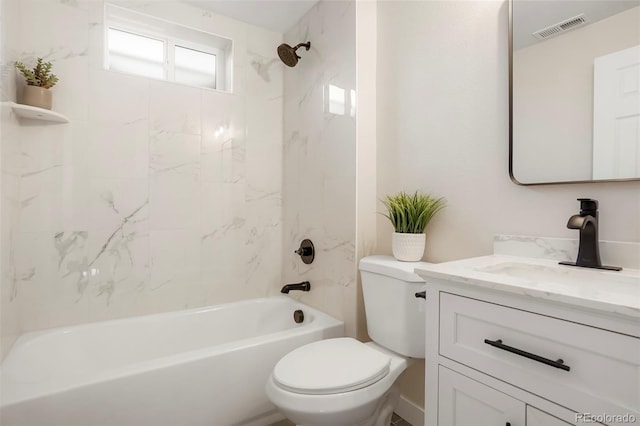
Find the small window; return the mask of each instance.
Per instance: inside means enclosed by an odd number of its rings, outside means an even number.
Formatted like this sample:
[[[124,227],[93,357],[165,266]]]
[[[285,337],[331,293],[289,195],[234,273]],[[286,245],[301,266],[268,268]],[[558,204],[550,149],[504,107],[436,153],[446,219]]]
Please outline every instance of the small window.
[[[165,44],[163,41],[119,30],[112,28],[108,28],[108,35],[109,69],[122,72],[145,76],[158,79],[164,79],[164,59]]]
[[[175,81],[181,83],[196,86],[216,88],[216,55],[214,54],[176,45],[175,48]]]
[[[106,30],[105,69],[153,78],[166,80],[193,86],[229,91],[229,85],[225,75],[226,69],[230,68],[227,63],[231,56],[231,41],[221,37],[175,24],[112,5],[107,5],[105,15]]]

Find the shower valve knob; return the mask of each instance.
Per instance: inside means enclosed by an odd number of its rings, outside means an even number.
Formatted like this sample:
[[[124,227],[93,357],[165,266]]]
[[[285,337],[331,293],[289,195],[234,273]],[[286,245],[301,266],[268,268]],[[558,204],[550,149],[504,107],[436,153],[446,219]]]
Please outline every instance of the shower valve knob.
[[[313,262],[315,255],[315,251],[313,243],[308,239],[304,239],[301,243],[299,248],[293,252],[300,256],[304,264],[309,264]]]
[[[306,256],[311,255],[312,251],[313,250],[309,247],[302,247],[296,250],[295,249],[295,253],[301,256]]]

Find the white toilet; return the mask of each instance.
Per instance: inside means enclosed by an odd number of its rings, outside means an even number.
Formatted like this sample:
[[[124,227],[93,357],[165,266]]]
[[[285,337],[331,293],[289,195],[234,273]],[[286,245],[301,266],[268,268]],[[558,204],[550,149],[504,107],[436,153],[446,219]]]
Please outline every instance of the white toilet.
[[[296,349],[284,356],[276,365],[266,385],[266,392],[271,402],[279,408],[288,419],[302,426],[388,426],[399,396],[396,380],[412,361],[411,358],[425,358],[425,299],[415,295],[425,290],[425,282],[412,271],[420,262],[400,262],[389,256],[370,256],[360,260],[360,267],[368,332],[373,342],[363,343],[351,338],[336,338],[314,342]]]

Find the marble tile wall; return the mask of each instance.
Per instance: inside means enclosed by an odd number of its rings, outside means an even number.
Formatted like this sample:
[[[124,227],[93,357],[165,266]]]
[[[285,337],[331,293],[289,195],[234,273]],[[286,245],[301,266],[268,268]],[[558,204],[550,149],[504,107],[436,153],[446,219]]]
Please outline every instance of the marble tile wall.
[[[320,1],[283,38],[291,45],[311,41],[311,49],[300,53],[301,58],[296,67],[285,69],[283,213],[284,220],[283,247],[283,276],[286,282],[311,281],[312,289],[309,293],[292,295],[338,318],[345,320],[348,334],[355,334],[355,324],[352,324],[357,290],[355,248],[356,224],[356,158],[355,93],[356,86],[355,1]],[[304,265],[293,252],[303,238],[311,238],[317,250],[316,258],[311,265]]]
[[[25,331],[213,304],[275,293],[282,282],[282,232],[283,66],[277,59],[276,48],[282,41],[282,35],[174,1],[156,2],[139,1],[117,2],[139,11],[234,39],[233,93],[224,93],[105,71],[102,65],[103,1],[20,0],[17,12],[19,19],[29,19],[30,25],[21,26],[7,53],[9,60],[30,61],[39,55],[52,62],[61,81],[54,88],[54,110],[69,116],[70,124],[50,125],[21,121],[12,138],[18,149],[15,175],[6,179],[3,144],[3,198],[17,196],[17,227],[9,245],[3,232],[3,247],[11,247],[9,254],[3,253],[3,292],[12,296],[2,304],[19,310],[21,331]],[[3,75],[15,76],[12,66],[3,62]],[[3,120],[15,120],[9,112],[3,110]]]
[[[18,222],[20,181],[20,172],[17,166],[20,159],[20,152],[17,140],[18,123],[11,113],[11,109],[6,102],[15,101],[15,85],[10,73],[2,72],[0,87],[0,99],[2,103],[0,109],[0,325],[0,360],[5,355],[17,337],[20,331],[18,304],[14,302],[17,292],[14,278],[15,274],[13,252],[9,249],[15,240]],[[0,69],[5,70],[7,61],[7,40],[14,38],[17,30],[16,23],[8,18],[15,12],[19,0],[1,0],[0,5]]]

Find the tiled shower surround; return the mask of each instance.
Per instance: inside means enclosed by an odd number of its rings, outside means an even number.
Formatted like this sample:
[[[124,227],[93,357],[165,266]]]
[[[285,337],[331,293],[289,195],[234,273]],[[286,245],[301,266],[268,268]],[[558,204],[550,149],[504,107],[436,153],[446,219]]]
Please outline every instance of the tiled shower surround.
[[[348,334],[355,335],[356,287],[355,233],[356,227],[356,131],[355,106],[351,100],[356,88],[355,1],[323,1],[314,6],[297,25],[286,33],[284,39],[290,46],[311,40],[311,49],[300,53],[301,58],[295,68],[285,70],[283,207],[284,229],[283,250],[284,279],[288,282],[311,281],[312,291],[298,296],[301,300],[345,321]],[[310,238],[315,244],[317,255],[312,265],[304,265],[293,252],[303,238]],[[337,96],[338,102],[332,102],[332,93]]]
[[[289,43],[312,40],[312,48],[294,69],[285,69],[275,53],[284,35],[221,16],[177,1],[133,1],[112,3],[233,39],[233,92],[226,93],[105,71],[102,64],[103,2],[76,0],[2,0],[3,101],[16,101],[14,60],[29,62],[40,56],[52,62],[60,81],[54,89],[54,110],[69,116],[69,124],[48,124],[18,120],[4,103],[2,109],[2,352],[3,356],[19,332],[194,307],[277,294],[282,283],[304,279],[312,281],[313,289],[305,301],[342,319],[345,308],[343,290],[355,293],[354,228],[355,118],[349,114],[338,115],[325,112],[324,93],[328,83],[346,89],[347,97],[355,86],[354,2],[319,2],[285,37]],[[315,264],[305,267],[293,253],[301,238],[313,238],[318,250]],[[17,25],[27,19],[30,25]]]
[[[19,183],[19,191],[2,191],[16,205],[17,219],[10,233],[9,269],[4,273],[2,286],[11,288],[9,299],[3,298],[3,305],[19,305],[19,329],[23,331],[199,306],[268,295],[281,284],[282,198],[282,67],[274,50],[282,40],[282,35],[175,2],[129,2],[129,6],[146,13],[231,38],[234,42],[233,94],[216,92],[102,70],[102,2],[22,0],[14,2],[22,19],[44,20],[17,28],[7,53],[10,61],[41,56],[52,61],[61,82],[54,88],[54,109],[70,117],[70,124],[54,125],[31,122],[13,123],[17,119],[3,110],[4,125],[13,134],[3,138],[3,162]],[[3,75],[10,80],[14,75],[11,64],[4,63]],[[3,93],[3,99],[14,99],[15,93]]]

